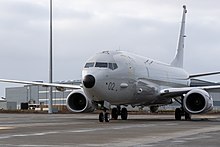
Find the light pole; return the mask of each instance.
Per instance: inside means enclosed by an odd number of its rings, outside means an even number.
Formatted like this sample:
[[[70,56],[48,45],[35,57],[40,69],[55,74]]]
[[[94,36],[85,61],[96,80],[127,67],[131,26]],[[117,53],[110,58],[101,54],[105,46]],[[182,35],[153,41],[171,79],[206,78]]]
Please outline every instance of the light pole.
[[[52,8],[52,0],[50,0],[50,42],[49,57],[49,83],[52,83],[53,81],[52,72],[53,74],[52,68],[53,64],[52,63],[53,59],[52,61],[52,54],[53,56],[52,51],[52,46],[53,48],[52,43],[53,42],[52,38],[53,40],[52,35],[52,11],[53,13]],[[53,98],[52,94],[53,95],[52,91],[52,87],[49,87],[49,100],[48,109],[48,113],[50,114],[54,113],[52,111],[52,96]]]

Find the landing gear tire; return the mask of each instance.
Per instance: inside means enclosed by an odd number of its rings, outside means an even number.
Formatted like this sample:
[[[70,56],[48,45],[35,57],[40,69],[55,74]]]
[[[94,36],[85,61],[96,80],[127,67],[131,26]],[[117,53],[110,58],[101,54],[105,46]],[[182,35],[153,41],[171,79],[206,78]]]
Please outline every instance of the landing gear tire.
[[[104,122],[104,115],[105,114],[101,113],[99,115],[99,122]]]
[[[105,122],[109,122],[110,118],[110,114],[106,112],[104,116]]]
[[[113,108],[112,111],[112,119],[117,120],[118,118],[118,112],[117,108]]]
[[[191,114],[190,114],[186,112],[185,113],[185,120],[191,120]]]
[[[175,113],[175,120],[181,120],[182,112],[183,111],[179,108],[176,108]]]
[[[184,116],[185,116],[185,120],[191,120],[191,114],[186,112],[184,109],[184,102],[183,104],[184,95],[183,97],[182,95],[180,100],[176,99],[175,100],[182,106],[180,108],[176,108],[175,111],[175,119],[177,120],[181,120],[181,117]]]
[[[110,118],[110,114],[106,112],[107,113],[103,113],[103,112],[99,114],[99,122],[105,122],[103,121],[108,122],[109,122]]]
[[[128,113],[126,108],[122,108],[121,113],[121,119],[123,120],[127,120],[128,114]]]
[[[191,114],[190,114],[186,112],[180,108],[176,108],[175,113],[175,119],[177,120],[181,120],[181,117],[184,116],[185,116],[185,120],[191,120]]]

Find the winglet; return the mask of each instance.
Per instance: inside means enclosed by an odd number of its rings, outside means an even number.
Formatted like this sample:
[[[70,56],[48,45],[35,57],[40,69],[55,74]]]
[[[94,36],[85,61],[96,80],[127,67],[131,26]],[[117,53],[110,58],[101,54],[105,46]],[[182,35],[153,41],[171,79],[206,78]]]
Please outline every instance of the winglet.
[[[183,12],[181,25],[179,38],[178,43],[176,54],[174,59],[171,63],[171,66],[182,68],[183,68],[183,64],[184,48],[184,38],[186,37],[185,34],[185,21],[187,10],[186,11],[186,7],[184,4],[183,8]]]

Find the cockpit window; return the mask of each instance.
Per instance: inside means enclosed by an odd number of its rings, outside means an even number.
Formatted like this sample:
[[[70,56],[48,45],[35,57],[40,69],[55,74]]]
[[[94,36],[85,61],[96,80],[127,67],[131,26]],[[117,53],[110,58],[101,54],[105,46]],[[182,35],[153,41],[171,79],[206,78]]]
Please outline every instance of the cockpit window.
[[[85,68],[89,68],[94,66],[94,62],[90,62],[86,63],[87,64],[83,67]]]
[[[104,62],[96,62],[95,67],[103,68],[107,68],[108,66],[108,64]]]
[[[94,67],[103,68],[108,68],[112,70],[114,70],[118,68],[117,64],[115,63],[100,62],[95,62],[97,63],[93,62],[89,62],[85,64],[84,68],[90,68],[96,66]]]
[[[108,63],[109,65],[109,69],[114,70],[118,68],[117,64],[115,63]]]
[[[116,63],[113,63],[114,70],[115,69],[119,68],[118,67]]]
[[[109,63],[109,69],[114,70],[113,63]]]

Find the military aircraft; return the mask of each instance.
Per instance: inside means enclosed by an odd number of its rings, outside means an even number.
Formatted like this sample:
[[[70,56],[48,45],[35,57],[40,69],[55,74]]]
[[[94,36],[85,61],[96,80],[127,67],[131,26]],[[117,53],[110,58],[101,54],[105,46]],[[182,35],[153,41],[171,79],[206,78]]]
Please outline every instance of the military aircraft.
[[[107,111],[111,110],[111,115],[112,119],[118,119],[119,114],[122,120],[126,120],[128,118],[128,114],[126,106],[130,105],[134,107],[137,106],[149,106],[152,111],[156,111],[159,106],[167,105],[172,103],[175,101],[179,103],[180,107],[175,109],[175,119],[180,120],[183,115],[187,121],[191,119],[191,114],[198,114],[205,113],[213,109],[213,100],[208,92],[212,90],[220,90],[220,85],[206,86],[190,87],[191,79],[196,77],[219,74],[220,72],[213,72],[189,75],[183,68],[184,43],[185,33],[185,19],[187,11],[184,4],[180,32],[176,54],[173,60],[169,65],[149,58],[122,51],[104,51],[96,54],[87,61],[82,71],[82,85],[83,86],[51,83],[45,83],[25,81],[2,79],[0,79],[0,82],[7,82],[38,85],[56,87],[59,89],[66,88],[70,88],[74,90],[68,95],[66,102],[68,109],[73,112],[91,112],[98,108],[104,110],[99,115],[99,122],[109,122],[110,118],[110,113]]]

